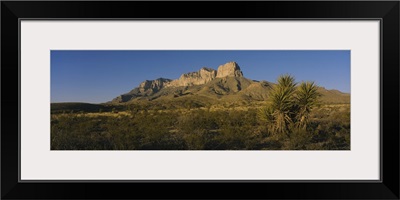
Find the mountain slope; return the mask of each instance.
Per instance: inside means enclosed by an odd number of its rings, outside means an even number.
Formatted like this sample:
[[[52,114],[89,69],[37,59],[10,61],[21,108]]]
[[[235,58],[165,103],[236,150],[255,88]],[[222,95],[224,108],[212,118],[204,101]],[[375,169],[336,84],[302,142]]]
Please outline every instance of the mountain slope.
[[[274,84],[266,81],[256,81],[245,78],[239,66],[236,62],[230,62],[219,66],[217,70],[209,68],[203,67],[199,71],[182,74],[179,79],[173,80],[164,78],[160,78],[155,80],[147,80],[143,82],[137,87],[132,90],[113,99],[110,103],[124,103],[144,100],[149,101],[157,100],[164,101],[173,101],[180,102],[186,99],[200,99],[205,102],[224,101],[263,101],[268,99],[268,94]],[[336,90],[328,90],[321,87],[317,90],[322,94],[322,102],[329,103],[350,103],[350,95]]]

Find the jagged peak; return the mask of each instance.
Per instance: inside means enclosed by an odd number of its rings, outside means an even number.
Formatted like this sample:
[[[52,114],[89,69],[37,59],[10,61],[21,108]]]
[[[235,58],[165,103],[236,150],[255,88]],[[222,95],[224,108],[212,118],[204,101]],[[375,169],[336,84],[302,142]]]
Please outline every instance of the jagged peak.
[[[191,72],[185,73],[180,76],[181,78],[185,77],[184,78],[196,76],[196,77],[200,77],[203,75],[201,74],[207,73],[205,74],[212,73],[216,73],[216,70],[212,69],[213,68],[202,67],[201,69],[195,72]]]
[[[224,64],[225,65],[229,64],[232,65],[237,65],[235,66],[239,67],[238,63],[234,61],[231,61]]]
[[[228,77],[243,77],[243,74],[241,70],[239,65],[236,62],[232,61],[230,62],[229,62],[219,66],[217,72],[217,78]]]
[[[203,70],[206,71],[210,72],[215,71],[217,71],[211,68],[206,67],[202,67],[199,71]]]
[[[165,87],[174,87],[185,86],[200,85],[208,83],[216,78],[235,77],[243,77],[243,74],[239,66],[236,62],[232,61],[219,66],[217,70],[211,68],[205,67],[200,68],[197,72],[190,72],[182,74],[179,79],[173,80],[161,77],[154,80],[146,80],[139,84],[138,90],[142,93],[156,92]]]
[[[180,76],[181,77],[187,77],[192,76],[198,74],[198,72],[187,72],[189,73],[185,73]]]
[[[172,80],[170,79],[162,78],[158,78],[154,80],[146,80],[141,83],[140,82],[139,89],[142,93],[143,92],[149,89],[156,90],[162,89],[161,88],[165,85],[171,82]]]

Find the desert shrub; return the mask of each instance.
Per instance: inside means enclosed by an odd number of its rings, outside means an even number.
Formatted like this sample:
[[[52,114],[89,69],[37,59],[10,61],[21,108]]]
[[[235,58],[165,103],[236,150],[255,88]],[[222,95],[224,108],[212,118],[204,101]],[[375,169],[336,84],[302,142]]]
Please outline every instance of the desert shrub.
[[[297,129],[298,130],[294,130],[294,131],[287,140],[283,143],[283,147],[282,148],[286,150],[306,150],[308,145],[309,145],[312,138],[312,135],[310,134],[305,130]]]

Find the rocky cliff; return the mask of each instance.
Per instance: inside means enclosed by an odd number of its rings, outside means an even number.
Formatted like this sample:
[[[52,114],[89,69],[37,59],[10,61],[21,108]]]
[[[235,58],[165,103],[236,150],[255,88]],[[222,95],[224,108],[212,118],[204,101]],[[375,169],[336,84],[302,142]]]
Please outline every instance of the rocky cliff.
[[[173,80],[163,78],[159,78],[155,80],[146,80],[141,83],[138,87],[125,94],[123,94],[113,99],[112,102],[126,102],[137,97],[141,97],[150,96],[158,92]]]
[[[226,77],[242,77],[243,75],[243,74],[239,66],[236,62],[229,62],[223,65],[221,65],[218,67],[217,76],[215,77],[219,78]]]
[[[144,93],[150,90],[152,91],[150,92],[157,92],[166,85],[167,85],[172,82],[171,81],[170,79],[161,78],[154,80],[147,80],[141,83],[138,88],[140,92]]]
[[[181,75],[179,79],[172,81],[164,86],[168,87],[191,86],[198,85],[202,85],[207,83],[215,79],[215,78],[232,77],[243,77],[243,74],[239,66],[236,62],[229,62],[227,63],[219,66],[217,70],[216,70],[209,68],[204,67],[202,68],[197,72],[192,72],[184,74]]]
[[[217,71],[213,69],[203,67],[197,72],[192,72],[184,74],[181,75],[179,79],[171,81],[170,83],[165,86],[167,87],[173,87],[186,86],[201,85],[211,81],[212,80],[216,77],[217,73]]]
[[[124,102],[128,101],[137,97],[147,97],[152,95],[156,93],[165,88],[172,90],[175,88],[180,87],[197,86],[206,84],[216,79],[226,78],[231,77],[243,77],[243,74],[239,66],[236,62],[230,62],[219,66],[217,70],[205,67],[201,68],[199,71],[186,73],[181,75],[179,79],[173,80],[164,78],[160,78],[155,80],[147,80],[143,82],[136,88],[125,94],[123,94],[113,99],[113,102]]]

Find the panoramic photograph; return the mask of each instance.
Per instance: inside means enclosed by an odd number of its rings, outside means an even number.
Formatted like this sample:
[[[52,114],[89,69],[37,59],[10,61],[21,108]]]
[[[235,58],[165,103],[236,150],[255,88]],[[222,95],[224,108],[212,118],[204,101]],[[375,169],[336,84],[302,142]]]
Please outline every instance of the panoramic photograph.
[[[350,150],[350,50],[344,50],[52,50],[50,70],[51,86],[51,133],[51,150]]]

